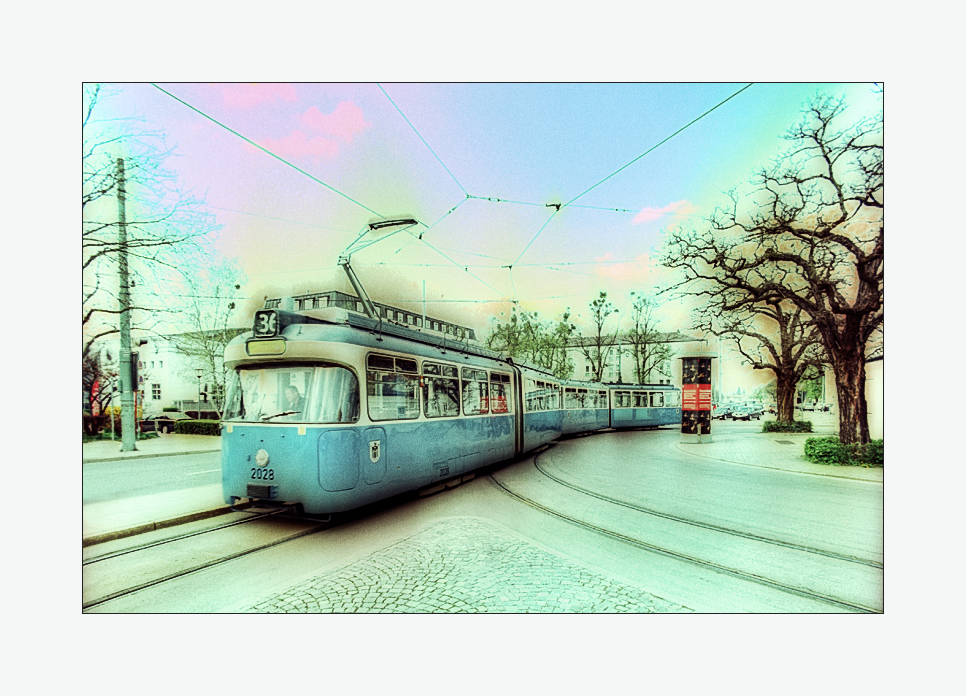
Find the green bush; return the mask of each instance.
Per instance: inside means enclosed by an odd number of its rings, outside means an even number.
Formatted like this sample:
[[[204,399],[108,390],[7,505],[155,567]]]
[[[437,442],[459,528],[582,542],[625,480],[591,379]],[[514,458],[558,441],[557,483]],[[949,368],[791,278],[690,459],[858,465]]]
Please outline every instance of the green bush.
[[[859,460],[861,464],[870,467],[884,467],[884,440],[871,440],[859,453]]]
[[[806,459],[815,463],[829,465],[851,465],[851,450],[849,446],[841,443],[836,436],[818,438],[809,438],[804,444],[804,455]]]
[[[808,433],[812,432],[812,425],[811,421],[764,421],[762,427],[762,432],[786,432],[799,433],[803,432]]]
[[[220,436],[221,432],[221,422],[216,420],[183,420],[175,422],[175,433],[182,434],[194,434]]]
[[[865,445],[841,443],[837,437],[830,436],[821,438],[809,438],[806,442],[804,448],[804,455],[806,459],[815,463],[827,465],[882,467],[884,460],[884,440],[874,440]]]

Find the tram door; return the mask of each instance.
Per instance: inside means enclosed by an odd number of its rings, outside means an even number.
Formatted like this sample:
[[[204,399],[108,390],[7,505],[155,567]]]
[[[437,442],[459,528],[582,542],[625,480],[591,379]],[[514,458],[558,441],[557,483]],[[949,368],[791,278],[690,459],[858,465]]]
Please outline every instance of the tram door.
[[[516,407],[513,411],[515,454],[518,455],[522,454],[524,446],[524,379],[521,370],[515,366],[511,366],[513,371],[512,384],[512,388],[510,397],[513,401],[511,408]]]

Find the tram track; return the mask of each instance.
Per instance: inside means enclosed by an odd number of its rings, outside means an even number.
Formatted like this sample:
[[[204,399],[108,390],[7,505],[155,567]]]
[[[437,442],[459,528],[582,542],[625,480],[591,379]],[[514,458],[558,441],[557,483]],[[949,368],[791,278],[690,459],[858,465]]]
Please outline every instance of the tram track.
[[[866,603],[790,583],[785,580],[723,562],[710,559],[674,545],[667,536],[663,542],[647,540],[643,534],[631,534],[615,529],[613,525],[605,525],[579,518],[572,510],[582,509],[581,505],[556,505],[546,500],[537,500],[538,495],[528,495],[501,476],[499,471],[489,474],[489,479],[505,493],[524,505],[596,534],[607,537],[640,549],[685,562],[689,564],[848,611],[863,613],[881,613],[881,609],[870,606]],[[631,510],[641,516],[653,517],[679,525],[688,525],[710,534],[736,538],[756,544],[766,544],[783,548],[795,553],[822,557],[839,564],[849,564],[879,572],[883,565],[875,561],[854,558],[802,545],[782,541],[668,514],[606,496],[563,480],[547,471],[534,458],[534,467],[544,478],[579,495],[599,500],[607,504]]]
[[[697,527],[787,548],[794,549],[846,562],[855,563],[882,570],[883,563],[873,560],[850,556],[823,549],[778,539],[683,517],[649,508],[599,493],[564,480],[552,473],[535,458],[534,465],[540,473],[559,484],[586,495],[645,514]]]
[[[99,587],[100,591],[96,596],[85,596],[81,610],[86,611],[109,602],[206,569],[329,529],[332,524],[305,519],[277,518],[277,512],[270,512],[209,529],[192,532],[89,559],[84,562],[84,590],[87,595],[89,587]],[[251,535],[241,534],[214,542],[215,537],[225,537],[226,530],[260,521],[264,524]],[[257,543],[251,544],[252,537],[266,537]],[[242,532],[236,529],[227,533]],[[274,524],[283,520],[284,524]]]

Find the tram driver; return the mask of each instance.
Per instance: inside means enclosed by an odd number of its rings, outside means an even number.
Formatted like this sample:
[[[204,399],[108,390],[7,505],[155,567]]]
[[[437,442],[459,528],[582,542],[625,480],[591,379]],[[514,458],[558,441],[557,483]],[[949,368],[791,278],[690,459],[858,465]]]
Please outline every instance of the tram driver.
[[[293,385],[289,385],[285,391],[286,402],[284,407],[285,411],[299,413],[304,409],[304,400],[300,394],[299,390]]]

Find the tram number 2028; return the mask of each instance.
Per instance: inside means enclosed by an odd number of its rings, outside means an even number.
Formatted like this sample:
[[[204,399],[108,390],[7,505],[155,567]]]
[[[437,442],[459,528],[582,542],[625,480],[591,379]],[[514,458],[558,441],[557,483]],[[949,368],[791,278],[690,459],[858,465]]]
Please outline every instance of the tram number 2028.
[[[253,467],[251,470],[251,479],[268,480],[274,480],[274,469],[264,469]]]

